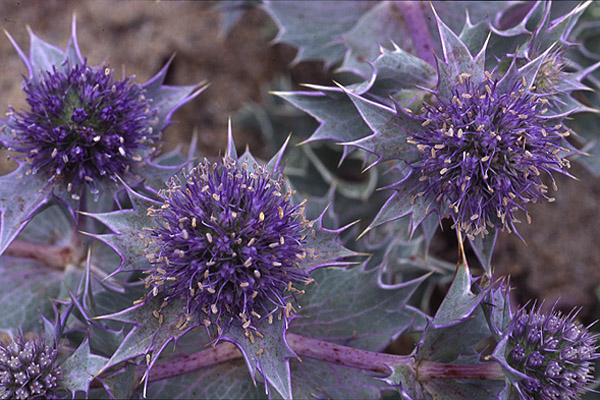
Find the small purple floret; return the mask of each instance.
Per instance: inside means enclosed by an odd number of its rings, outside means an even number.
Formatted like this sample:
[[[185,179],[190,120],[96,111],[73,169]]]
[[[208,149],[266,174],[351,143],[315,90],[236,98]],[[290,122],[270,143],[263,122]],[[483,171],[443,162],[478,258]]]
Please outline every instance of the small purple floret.
[[[91,67],[84,63],[68,67],[64,70],[45,71],[39,83],[29,80],[24,82],[24,90],[31,110],[20,112],[13,111],[14,122],[12,126],[13,140],[10,144],[14,150],[24,153],[23,158],[32,165],[32,173],[43,173],[61,178],[76,199],[81,185],[87,185],[93,193],[98,193],[100,183],[106,179],[115,180],[116,176],[125,176],[133,164],[141,161],[151,153],[156,136],[152,128],[156,112],[144,95],[144,89],[130,78],[119,81],[113,80],[113,71],[105,67]]]
[[[506,359],[511,367],[525,374],[526,378],[516,384],[524,399],[576,399],[586,390],[586,386],[593,377],[593,361],[600,356],[596,351],[598,336],[591,333],[584,327],[574,320],[575,316],[571,314],[565,316],[557,312],[545,314],[538,310],[533,309],[527,312],[523,307],[513,319],[508,330],[508,343]],[[553,343],[550,347],[547,343]]]
[[[541,180],[541,172],[557,172],[564,173],[570,164],[563,158],[568,149],[561,147],[568,132],[559,122],[544,118],[543,114],[547,111],[547,100],[527,90],[522,82],[516,83],[508,93],[499,91],[497,82],[488,77],[480,84],[474,84],[467,74],[462,74],[460,81],[454,88],[449,99],[437,96],[435,103],[424,105],[424,114],[420,117],[424,130],[412,133],[407,142],[414,144],[419,152],[419,160],[411,165],[412,169],[421,176],[414,195],[433,199],[446,206],[441,210],[453,219],[457,227],[472,236],[486,234],[488,227],[499,227],[515,230],[514,223],[518,222],[515,212],[521,209],[529,219],[526,208],[526,204],[546,199],[553,201],[547,194],[548,188]]]
[[[57,398],[56,394],[59,389],[59,383],[62,378],[61,371],[56,361],[58,353],[54,347],[47,346],[42,338],[27,339],[19,334],[9,343],[0,342],[0,398],[29,399],[49,399]]]
[[[188,314],[195,315],[207,326],[216,325],[218,331],[232,323],[247,328],[266,318],[272,320],[273,316],[289,318],[293,308],[288,300],[296,290],[291,285],[309,280],[307,273],[298,267],[300,259],[306,256],[304,232],[308,223],[303,216],[303,205],[293,205],[290,199],[291,195],[280,175],[273,175],[258,166],[254,172],[247,171],[247,165],[240,165],[233,159],[226,158],[212,165],[207,161],[186,173],[183,179],[173,178],[166,189],[159,192],[165,203],[160,209],[150,209],[148,213],[156,219],[157,227],[148,233],[153,245],[150,257],[156,267],[148,281],[155,295],[164,290],[165,301],[175,297],[186,299]]]

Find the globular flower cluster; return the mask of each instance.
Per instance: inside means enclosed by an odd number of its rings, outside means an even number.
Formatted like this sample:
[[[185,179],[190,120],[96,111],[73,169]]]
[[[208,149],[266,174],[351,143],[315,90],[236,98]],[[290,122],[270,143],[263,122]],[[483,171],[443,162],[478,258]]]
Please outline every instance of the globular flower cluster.
[[[528,311],[521,309],[512,320],[508,332],[508,344],[506,358],[510,366],[527,376],[517,384],[518,389],[525,400],[574,399],[579,398],[586,386],[593,377],[593,360],[600,356],[596,351],[597,335],[592,334],[585,328],[575,321],[573,315],[562,315],[556,312],[546,314],[534,309]]]
[[[546,58],[546,59],[542,64],[534,82],[534,92],[542,94],[554,94],[559,91],[558,89],[563,81],[567,78],[565,72],[562,72],[566,69],[567,61],[562,51],[559,51],[554,54]]]
[[[32,166],[32,173],[43,172],[60,178],[75,199],[79,197],[79,188],[84,184],[90,187],[92,193],[98,193],[100,182],[127,174],[132,164],[143,160],[145,155],[152,150],[153,142],[157,135],[153,132],[156,110],[151,108],[151,103],[144,95],[144,89],[129,78],[118,81],[113,78],[113,71],[107,67],[91,67],[83,63],[43,72],[38,82],[31,79],[24,82],[24,89],[30,109],[22,112],[12,112],[14,117],[11,125],[13,140],[9,145],[15,150],[24,153],[24,157]]]
[[[5,399],[11,398],[18,399],[41,399],[56,398],[56,394],[59,389],[59,383],[62,377],[60,368],[56,362],[58,351],[53,347],[47,346],[42,338],[27,339],[21,335],[16,335],[9,344],[0,342],[0,398]]]
[[[273,316],[289,318],[293,308],[290,298],[297,290],[291,285],[308,280],[308,276],[297,263],[306,256],[304,231],[310,224],[303,216],[303,204],[294,205],[291,201],[292,192],[286,188],[282,177],[270,173],[258,165],[252,173],[246,164],[239,165],[237,161],[226,157],[221,162],[212,164],[206,161],[184,175],[184,179],[172,178],[167,189],[158,193],[165,201],[160,209],[150,209],[149,214],[155,217],[158,226],[148,234],[154,244],[150,256],[157,268],[147,280],[155,295],[163,288],[167,300],[174,297],[187,299],[187,313],[199,316],[207,327],[214,324],[219,332],[232,322],[246,329],[265,317],[271,323]]]
[[[438,95],[436,103],[424,105],[424,113],[421,117],[423,129],[412,134],[406,141],[416,146],[419,153],[418,161],[410,166],[420,176],[415,195],[431,198],[444,205],[443,212],[451,216],[456,226],[470,237],[488,233],[487,227],[501,227],[515,230],[514,223],[518,222],[515,211],[523,210],[530,222],[525,205],[545,199],[554,200],[547,195],[548,188],[542,181],[541,172],[564,172],[570,166],[564,155],[569,151],[563,139],[570,132],[557,121],[545,118],[547,100],[529,91],[524,82],[516,82],[508,92],[499,90],[497,81],[487,72],[485,81],[475,84],[465,72],[454,87],[450,99]]]

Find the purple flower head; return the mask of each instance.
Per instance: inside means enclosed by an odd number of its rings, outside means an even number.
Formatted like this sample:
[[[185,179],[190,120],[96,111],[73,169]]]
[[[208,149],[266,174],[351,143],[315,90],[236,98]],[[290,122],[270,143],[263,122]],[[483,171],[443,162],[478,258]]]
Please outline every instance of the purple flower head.
[[[33,173],[41,172],[61,179],[68,191],[78,196],[80,186],[86,185],[97,195],[100,182],[109,179],[116,181],[116,176],[126,176],[133,163],[139,163],[153,153],[157,134],[152,127],[156,124],[157,109],[152,107],[152,102],[146,98],[144,89],[129,78],[118,81],[113,78],[113,71],[107,67],[91,67],[84,63],[69,65],[62,69],[43,72],[39,80],[28,79],[23,84],[30,110],[14,113],[12,149],[23,153],[22,158],[30,163]]]
[[[598,336],[591,333],[584,327],[574,320],[575,314],[563,315],[554,311],[549,314],[545,314],[535,308],[529,311],[522,308],[517,312],[509,326],[506,335],[507,344],[506,351],[506,361],[510,367],[524,375],[523,379],[515,384],[524,399],[552,399],[557,398],[572,399],[579,398],[586,386],[593,377],[593,360],[600,356],[596,351]]]
[[[149,258],[157,268],[147,281],[156,295],[162,289],[167,300],[174,297],[185,298],[187,302],[186,313],[197,315],[206,326],[216,325],[218,330],[232,323],[248,328],[264,318],[272,320],[273,315],[289,319],[294,306],[288,300],[296,290],[292,285],[309,280],[308,273],[297,264],[306,256],[305,231],[310,224],[303,216],[303,203],[295,205],[291,200],[292,192],[285,184],[279,172],[272,173],[259,166],[250,171],[247,164],[226,156],[220,162],[211,164],[207,160],[183,175],[183,179],[173,178],[168,184],[168,189],[158,192],[164,202],[160,209],[150,209],[149,212],[158,226],[148,234],[154,244]]]
[[[41,399],[56,398],[56,394],[59,389],[59,383],[62,378],[60,367],[56,363],[58,352],[54,347],[47,346],[42,338],[27,339],[20,333],[13,338],[11,342],[7,343],[0,342],[0,398],[29,399]]]
[[[434,102],[424,105],[422,116],[418,117],[422,122],[423,129],[413,132],[406,141],[414,145],[420,154],[417,160],[411,164],[412,171],[420,175],[415,194],[441,203],[441,212],[450,215],[456,226],[469,235],[487,234],[489,226],[515,229],[514,224],[517,220],[516,212],[521,209],[527,216],[526,204],[552,198],[547,196],[548,187],[542,182],[541,173],[564,172],[570,163],[562,157],[569,151],[561,145],[569,132],[560,124],[545,117],[547,100],[529,91],[524,80],[516,83],[507,91],[500,90],[497,80],[493,80],[489,73],[481,83],[472,82],[468,73],[463,73],[450,91],[450,96],[436,96]]]
[[[102,190],[113,192],[110,183],[118,183],[117,176],[130,183],[140,182],[142,176],[165,173],[150,160],[156,151],[161,133],[170,122],[170,117],[175,110],[198,95],[205,88],[199,85],[177,87],[163,85],[168,65],[149,81],[141,84],[133,82],[134,76],[117,79],[107,65],[89,66],[80,51],[76,35],[76,25],[74,18],[71,38],[65,51],[42,40],[30,31],[31,49],[28,57],[9,34],[9,38],[28,70],[28,76],[22,83],[29,109],[21,110],[10,110],[8,119],[2,122],[0,142],[7,147],[22,153],[17,159],[22,169],[17,175],[41,175],[39,181],[53,185],[52,193],[71,209],[87,188],[96,197]]]
[[[73,20],[72,35],[65,51],[42,40],[30,31],[30,52],[27,56],[12,38],[8,36],[29,72],[22,85],[29,108],[22,110],[10,110],[7,119],[0,121],[0,145],[21,153],[14,157],[19,166],[12,172],[0,178],[0,207],[0,254],[4,251],[42,206],[50,202],[59,202],[76,218],[75,211],[81,209],[81,199],[83,195],[99,200],[101,195],[106,195],[108,203],[122,187],[121,180],[129,185],[147,185],[147,178],[165,181],[182,166],[158,165],[152,160],[162,132],[169,124],[172,113],[201,92],[205,86],[195,85],[178,87],[163,85],[169,64],[147,82],[139,84],[133,82],[133,77],[117,79],[106,65],[90,67],[82,56],[77,42],[75,20]],[[15,202],[22,202],[21,207],[14,207]]]

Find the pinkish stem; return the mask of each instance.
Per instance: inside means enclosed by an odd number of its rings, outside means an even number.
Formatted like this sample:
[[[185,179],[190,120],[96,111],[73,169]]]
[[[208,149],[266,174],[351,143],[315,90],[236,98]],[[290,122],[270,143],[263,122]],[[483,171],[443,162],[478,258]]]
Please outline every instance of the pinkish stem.
[[[416,375],[420,381],[435,379],[460,379],[503,380],[504,376],[501,366],[495,362],[474,365],[466,364],[449,364],[427,361],[416,362],[412,356],[395,355],[361,350],[298,335],[291,333],[287,333],[287,341],[291,348],[301,357],[311,358],[347,367],[390,375],[393,371],[393,366],[406,365],[411,366],[417,369]],[[196,370],[239,358],[243,356],[236,346],[227,342],[223,342],[215,346],[190,355],[186,355],[173,360],[158,363],[150,370],[148,382],[157,381],[181,375]],[[142,376],[146,370],[146,365],[139,365],[136,370],[137,376]]]
[[[433,43],[425,16],[425,7],[429,7],[429,3],[420,1],[406,1],[398,4],[398,8],[403,13],[408,32],[410,33],[417,56],[429,63],[431,66],[435,65],[435,59],[433,55]]]
[[[349,367],[387,374],[392,374],[392,365],[410,364],[414,364],[414,359],[409,356],[405,356],[388,354],[361,350],[294,334],[288,332],[287,339],[290,346],[299,356],[315,359]]]
[[[504,380],[505,375],[500,364],[496,362],[490,362],[478,364],[452,364],[429,361],[424,360],[419,363],[417,369],[418,373],[417,376],[420,381],[424,381],[434,379],[461,379],[484,380]]]
[[[60,247],[56,246],[38,244],[34,243],[16,240],[9,245],[4,254],[17,257],[27,258],[42,262],[44,264],[56,269],[63,270],[67,264],[73,261],[75,254],[75,252],[72,246],[64,246]]]

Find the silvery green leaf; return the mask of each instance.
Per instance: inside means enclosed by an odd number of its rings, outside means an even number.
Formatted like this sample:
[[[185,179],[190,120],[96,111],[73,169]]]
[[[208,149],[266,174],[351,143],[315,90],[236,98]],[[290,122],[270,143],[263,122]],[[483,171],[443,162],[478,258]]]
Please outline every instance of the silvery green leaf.
[[[63,378],[61,382],[62,386],[69,390],[74,394],[80,391],[88,393],[91,382],[100,371],[105,364],[107,359],[101,356],[91,353],[88,340],[86,338],[80,345],[74,353],[61,363],[61,370]]]
[[[426,398],[420,383],[417,379],[414,366],[401,364],[402,365],[393,366],[393,371],[391,375],[385,378],[385,381],[392,385],[395,385],[402,395],[403,399],[412,400],[420,400]]]
[[[371,133],[368,127],[357,112],[352,102],[340,92],[333,91],[329,92],[275,92],[274,94],[282,98],[315,118],[321,124],[307,141],[328,140],[333,140],[337,142],[349,142],[366,136]]]
[[[135,374],[135,366],[129,365],[121,370],[98,378],[98,379],[103,385],[107,395],[112,399],[121,399],[132,398],[134,390],[138,383]],[[90,393],[90,398],[100,397],[100,394]]]
[[[377,94],[384,98],[383,94],[399,92],[402,89],[412,89],[418,86],[433,88],[435,84],[436,71],[430,64],[398,47],[393,50],[389,50],[385,48],[381,48],[381,55],[374,60],[373,66],[375,77],[370,85],[369,91]],[[362,92],[362,89],[356,92]]]
[[[579,19],[590,4],[592,2],[583,2],[572,9],[568,13],[553,21],[551,19],[550,8],[550,4],[546,4],[542,21],[540,23],[524,48],[524,52],[534,47],[536,51],[541,52],[559,42],[562,47],[570,44],[568,38]]]
[[[507,279],[506,281],[502,281],[488,292],[485,299],[482,303],[482,307],[492,333],[497,341],[500,341],[504,334],[507,330],[511,320],[513,318],[509,296],[509,283]]]
[[[53,66],[60,66],[64,59],[64,54],[62,50],[51,44],[41,39],[29,28],[30,42],[30,53],[28,69],[30,69],[30,73],[33,72],[31,76],[32,80],[37,83],[38,79],[42,76],[42,73],[47,71],[52,72]]]
[[[245,330],[241,327],[232,325],[223,332],[222,338],[232,342],[241,350],[253,380],[259,374],[263,376],[268,384],[265,388],[267,393],[270,385],[285,399],[291,399],[292,395],[289,359],[296,356],[287,343],[285,339],[286,324],[284,318],[280,319],[274,316],[272,323],[268,323],[267,318],[263,319],[257,327],[262,336],[255,334],[252,341],[246,335]]]
[[[297,298],[301,307],[297,318],[290,327],[291,331],[306,336],[317,338],[367,350],[380,351],[395,338],[405,332],[424,325],[427,316],[406,303],[418,287],[427,277],[426,275],[414,280],[394,285],[385,285],[381,283],[380,270],[363,271],[357,267],[347,269],[333,268],[322,268],[311,273],[316,282],[303,289],[307,292]]]
[[[469,239],[470,244],[481,264],[486,274],[490,277],[492,276],[492,270],[491,261],[498,233],[498,230],[495,228],[491,228],[491,232],[483,237],[477,235],[473,240]]]
[[[432,361],[451,363],[459,360],[464,363],[479,360],[479,355],[474,346],[491,335],[490,331],[482,311],[478,307],[467,319],[460,323],[452,326],[436,328],[432,324],[425,330],[417,355],[417,359],[421,360],[426,359]]]
[[[129,188],[126,189],[133,206],[133,209],[125,209],[104,213],[91,214],[87,213],[82,214],[93,218],[105,224],[114,233],[102,234],[88,234],[102,241],[115,250],[120,256],[122,260],[121,264],[114,273],[119,272],[135,270],[144,270],[149,268],[149,261],[145,258],[146,250],[146,240],[143,235],[144,229],[152,225],[152,220],[147,215],[147,209],[152,206],[157,206],[158,202],[137,193]]]
[[[326,399],[371,399],[380,398],[382,389],[386,387],[383,382],[358,369],[350,368],[306,358],[300,362],[294,359],[290,360],[292,375],[292,384],[293,394],[295,399],[308,399],[313,398]],[[335,375],[335,379],[331,378]]]
[[[4,311],[0,314],[0,330],[16,333],[19,328],[25,331],[38,329],[41,325],[40,312],[48,316],[53,312],[49,299],[57,297],[60,289],[63,277],[63,272],[45,265],[43,262],[30,259],[21,258],[4,255],[0,259],[0,285],[3,289],[0,293],[0,299],[5,307]]]
[[[315,223],[314,228],[310,231],[308,240],[305,248],[309,248],[315,251],[316,257],[307,257],[301,262],[301,267],[309,272],[325,266],[340,266],[357,264],[347,259],[350,257],[364,255],[349,249],[340,244],[339,239],[339,234],[350,226],[346,226],[335,230],[324,228],[322,225],[322,220],[325,215],[323,212]]]
[[[475,309],[477,309],[486,294],[486,290],[477,294],[473,293],[472,288],[473,283],[470,271],[466,261],[458,264],[453,282],[449,289],[432,322],[432,327],[446,327],[455,325],[470,318]]]
[[[194,320],[186,321],[185,312],[185,304],[179,299],[172,300],[166,304],[158,297],[150,296],[144,302],[113,314],[105,315],[95,318],[102,320],[112,320],[134,325],[120,345],[105,364],[103,370],[127,360],[146,354],[150,355],[150,366],[155,362],[166,345],[182,336],[196,324]],[[156,315],[162,315],[162,318],[158,319]]]
[[[418,178],[414,174],[410,174],[400,179],[401,184],[394,188],[394,193],[391,195],[362,235],[376,227],[385,223],[405,217],[409,218],[410,224],[410,234],[412,235],[417,228],[428,216],[436,211],[436,204],[434,199],[428,199],[421,196],[416,196],[413,189],[418,182]]]
[[[285,42],[297,47],[298,51],[294,63],[309,60],[324,60],[327,68],[344,58],[345,48],[341,40],[341,35],[351,29],[359,18],[363,15],[374,5],[370,1],[347,2],[329,1],[311,2],[276,1],[265,1],[263,6],[265,10],[273,19],[279,28],[279,32],[275,40],[279,42]]]
[[[473,380],[468,381],[466,380],[434,379],[423,383],[423,388],[427,393],[429,398],[433,400],[461,400],[484,399],[491,399],[498,398],[499,394],[503,390],[505,385],[503,381]]]
[[[331,163],[332,160],[325,157],[319,157],[318,154],[328,154],[327,149],[321,151],[323,146],[318,147],[313,150],[312,144],[305,144],[301,149],[307,158],[310,160],[321,176],[325,183],[329,185],[335,185],[335,188],[338,193],[350,199],[355,199],[366,200],[370,198],[377,186],[378,175],[375,167],[364,172],[366,178],[359,180],[344,179],[343,177],[336,174],[336,169],[328,168],[325,162]],[[361,155],[355,152],[345,159],[347,165],[353,159],[355,162]],[[352,173],[346,164],[345,168],[339,168],[346,173]]]
[[[418,153],[415,147],[406,141],[411,133],[422,128],[421,123],[403,110],[396,110],[369,100],[342,88],[356,107],[360,115],[371,131],[369,136],[350,142],[345,142],[344,146],[355,146],[363,149],[377,156],[377,162],[401,159],[408,162],[416,158]]]
[[[469,17],[463,27],[461,32],[459,36],[460,41],[465,44],[470,54],[476,54],[483,46],[490,31],[487,21],[481,21],[475,24],[472,24]]]
[[[7,248],[10,244],[27,224],[36,212],[50,199],[52,186],[45,177],[40,174],[30,174],[30,167],[26,164],[21,164],[16,170],[7,175],[0,176],[0,211],[1,215],[0,224],[0,254],[4,253]]]
[[[482,82],[485,77],[484,73],[485,69],[485,51],[487,44],[486,42],[475,57],[473,57],[467,46],[439,17],[436,12],[434,13],[437,21],[442,47],[444,58],[444,62],[438,59],[439,76],[438,89],[439,93],[445,97],[451,97],[450,91],[454,86],[460,75],[467,72],[471,77],[474,84]]]
[[[158,111],[156,117],[157,123],[153,126],[153,130],[159,132],[164,130],[171,122],[170,118],[175,111],[183,105],[190,101],[208,87],[205,81],[196,85],[180,86],[163,85],[167,72],[173,57],[171,57],[161,70],[152,78],[141,86],[146,90],[145,94],[147,98],[152,99],[152,107]]]
[[[161,398],[214,399],[267,399],[264,388],[260,385],[254,385],[249,375],[247,368],[242,360],[234,360],[215,365],[209,368],[204,368],[175,377],[150,383],[147,390],[147,398],[157,399]]]
[[[363,14],[349,31],[343,34],[343,41],[347,48],[343,62],[337,71],[348,71],[353,72],[362,77],[367,78],[371,72],[371,67],[367,62],[375,59],[379,54],[379,45],[394,42],[400,43],[408,33],[403,19],[398,17],[401,12],[397,9],[402,7],[402,3],[385,1],[378,3]]]

